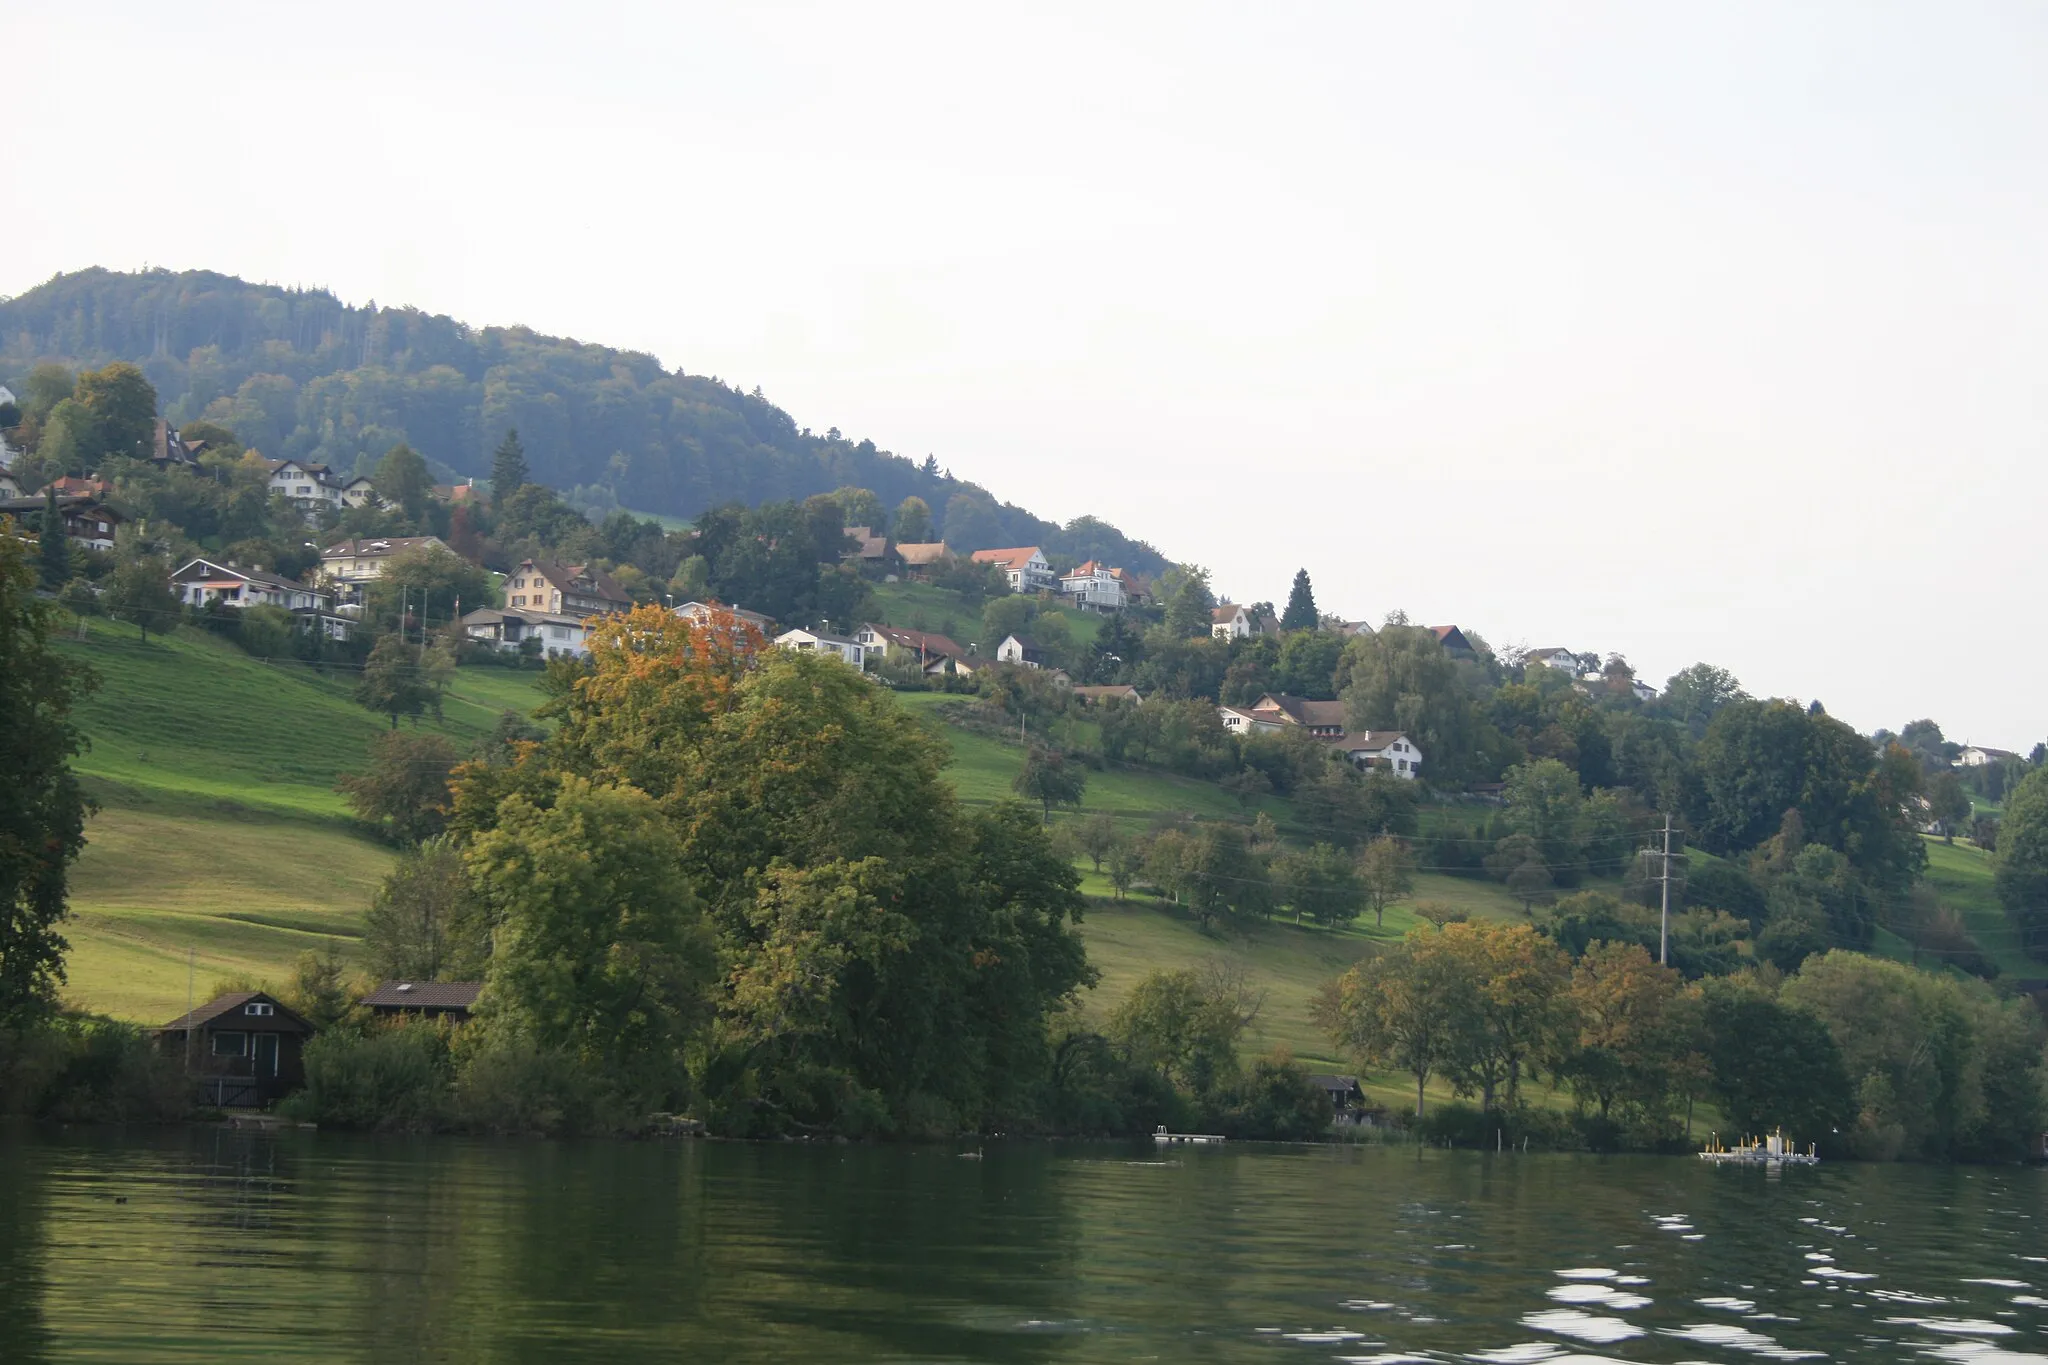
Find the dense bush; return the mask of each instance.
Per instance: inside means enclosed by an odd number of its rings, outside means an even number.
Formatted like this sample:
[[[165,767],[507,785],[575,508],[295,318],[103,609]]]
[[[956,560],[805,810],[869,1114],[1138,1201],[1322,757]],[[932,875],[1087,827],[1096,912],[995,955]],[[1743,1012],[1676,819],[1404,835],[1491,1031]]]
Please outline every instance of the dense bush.
[[[135,1027],[102,1019],[63,1016],[41,1028],[0,1034],[0,1113],[71,1122],[164,1122],[185,1116],[193,1108],[191,1087],[174,1059],[167,1058]]]

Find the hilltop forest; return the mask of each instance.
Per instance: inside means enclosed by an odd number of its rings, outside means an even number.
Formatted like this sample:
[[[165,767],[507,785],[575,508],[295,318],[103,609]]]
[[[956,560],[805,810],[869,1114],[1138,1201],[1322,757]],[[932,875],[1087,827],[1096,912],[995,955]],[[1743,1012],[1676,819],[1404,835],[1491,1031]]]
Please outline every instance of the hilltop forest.
[[[949,474],[932,455],[917,462],[832,430],[816,435],[762,395],[662,366],[655,357],[512,327],[477,327],[408,307],[345,304],[327,290],[282,288],[206,271],[125,273],[92,268],[59,276],[0,305],[0,380],[19,393],[34,365],[51,360],[79,370],[127,360],[143,370],[174,426],[202,419],[230,428],[243,444],[273,458],[301,458],[364,474],[397,443],[418,450],[444,478],[488,477],[492,451],[507,429],[519,430],[532,477],[583,505],[689,518],[714,505],[796,500],[851,485],[870,489],[889,506],[916,495],[932,508],[933,531],[959,551],[1038,543],[1052,556],[1105,559],[1150,576],[1168,566],[1157,550],[1090,516],[1055,525]]]

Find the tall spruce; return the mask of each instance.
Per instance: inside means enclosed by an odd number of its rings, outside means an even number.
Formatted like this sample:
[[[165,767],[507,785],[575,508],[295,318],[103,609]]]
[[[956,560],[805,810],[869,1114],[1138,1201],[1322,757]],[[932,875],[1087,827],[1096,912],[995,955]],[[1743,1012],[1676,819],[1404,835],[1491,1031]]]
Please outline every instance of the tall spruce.
[[[42,586],[49,591],[59,590],[70,577],[70,560],[68,540],[64,530],[64,521],[58,506],[57,493],[53,483],[46,491],[39,533],[39,567]]]
[[[492,470],[492,497],[494,505],[500,505],[528,481],[529,472],[524,453],[516,428],[508,428],[506,435],[495,451]]]
[[[9,718],[0,735],[0,837],[0,1031],[32,1024],[54,1011],[68,945],[59,927],[66,914],[67,869],[85,845],[84,822],[90,807],[69,764],[84,742],[70,715],[73,705],[97,684],[90,670],[59,655],[50,645],[52,608],[33,594],[35,578],[21,541],[0,535],[0,712]]]
[[[1313,595],[1310,578],[1305,568],[1300,568],[1294,577],[1288,601],[1280,623],[1282,631],[1313,630],[1320,624],[1320,618]]]

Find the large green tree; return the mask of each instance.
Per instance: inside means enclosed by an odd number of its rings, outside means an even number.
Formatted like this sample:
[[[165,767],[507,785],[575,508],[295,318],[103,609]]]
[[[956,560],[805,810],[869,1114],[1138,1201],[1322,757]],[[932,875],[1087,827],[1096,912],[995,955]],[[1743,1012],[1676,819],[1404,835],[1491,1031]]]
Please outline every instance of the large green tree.
[[[516,429],[509,428],[494,452],[491,470],[491,492],[494,507],[501,507],[528,481],[529,473],[523,446]]]
[[[432,476],[424,459],[409,446],[401,442],[391,447],[378,462],[372,479],[378,494],[387,501],[400,505],[408,516],[417,519],[424,513],[428,496],[432,489]]]
[[[71,400],[86,416],[84,457],[93,464],[108,456],[139,458],[147,456],[153,443],[156,414],[156,392],[139,368],[130,363],[118,361],[79,375]]]
[[[1355,730],[1402,730],[1421,748],[1429,773],[1454,780],[1464,777],[1473,765],[1480,724],[1470,695],[1453,660],[1432,631],[1413,626],[1391,624],[1374,634],[1358,636],[1347,645],[1337,671],[1349,727]]]
[[[1997,835],[1996,891],[2011,923],[2018,929],[2027,953],[2048,960],[2048,767],[2037,767],[2008,795]]]
[[[1050,811],[1056,806],[1078,806],[1082,800],[1086,784],[1086,769],[1070,760],[1059,750],[1033,746],[1028,752],[1024,763],[1011,784],[1019,796],[1041,804],[1043,822],[1050,823]]]
[[[420,658],[420,648],[393,634],[378,636],[370,652],[354,695],[357,702],[365,708],[388,717],[391,729],[396,730],[400,717],[417,717],[438,701],[438,694]]]
[[[409,844],[432,838],[446,827],[450,808],[449,777],[459,757],[454,745],[441,735],[417,732],[405,733],[393,728],[373,739],[364,771],[341,776],[336,785],[362,820],[388,828],[399,841]]]
[[[1316,630],[1320,621],[1309,576],[1306,568],[1300,568],[1294,577],[1286,606],[1280,620],[1281,629],[1288,632]]]
[[[164,557],[131,549],[123,551],[106,587],[102,605],[109,616],[137,625],[141,638],[146,641],[151,628],[165,634],[176,626],[183,610],[169,586],[171,567]]]
[[[69,763],[85,742],[71,715],[74,705],[97,684],[91,670],[60,655],[51,645],[54,609],[34,595],[35,577],[19,540],[0,534],[0,714],[7,718],[0,732],[0,898],[0,1028],[18,1028],[40,1020],[54,1010],[68,945],[59,927],[67,912],[67,868],[85,846],[84,823],[90,806]]]

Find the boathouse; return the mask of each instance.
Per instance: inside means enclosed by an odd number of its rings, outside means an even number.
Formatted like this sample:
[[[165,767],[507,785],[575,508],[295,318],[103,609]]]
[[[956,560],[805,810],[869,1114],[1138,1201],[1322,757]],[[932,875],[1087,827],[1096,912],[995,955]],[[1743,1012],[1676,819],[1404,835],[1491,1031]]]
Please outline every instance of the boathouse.
[[[362,999],[363,1006],[379,1017],[393,1018],[406,1016],[464,1022],[470,1018],[483,987],[481,982],[395,981],[385,981]]]
[[[155,1031],[158,1045],[166,1054],[180,1059],[200,1081],[204,1102],[220,1107],[264,1107],[304,1083],[303,1047],[318,1029],[264,991],[246,991],[223,994]]]

